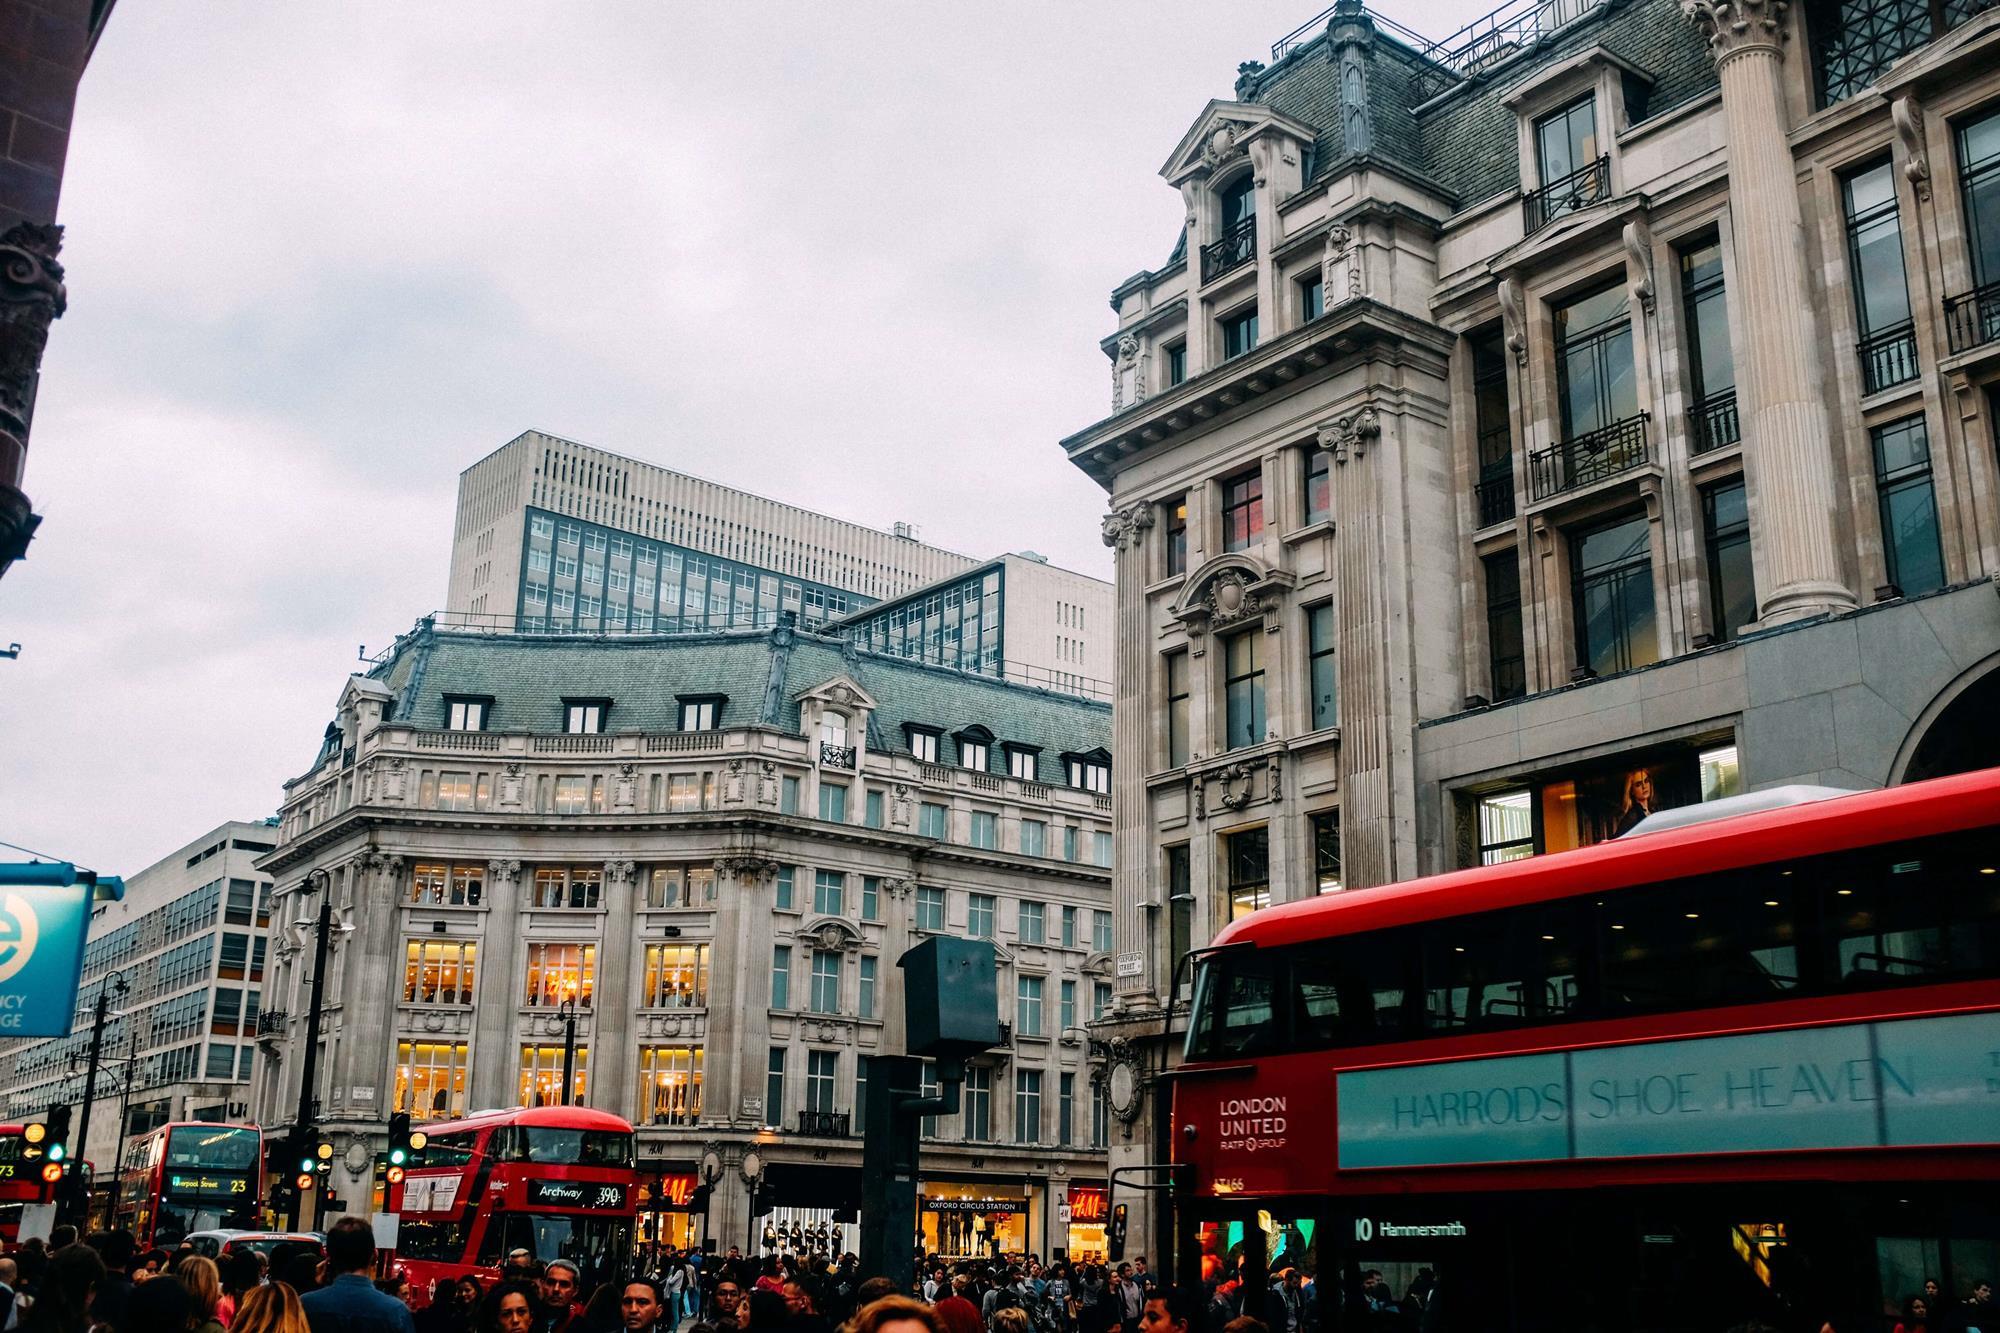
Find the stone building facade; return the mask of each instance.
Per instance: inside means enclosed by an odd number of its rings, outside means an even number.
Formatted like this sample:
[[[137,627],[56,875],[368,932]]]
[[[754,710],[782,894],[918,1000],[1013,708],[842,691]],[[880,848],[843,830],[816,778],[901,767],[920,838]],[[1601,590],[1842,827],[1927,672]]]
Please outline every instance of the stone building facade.
[[[1184,957],[1235,914],[1271,902],[1597,841],[1650,809],[1790,780],[1873,787],[2000,761],[2000,481],[1994,424],[2000,350],[2000,15],[1982,0],[1559,0],[1505,11],[1431,42],[1342,0],[1201,112],[1161,170],[1187,207],[1170,259],[1114,290],[1113,415],[1063,441],[1070,459],[1109,490],[1119,616],[1114,767],[1117,1012],[1101,1034],[1131,1043],[1137,1087],[1167,1062]],[[1113,1165],[1164,1159],[1164,1122],[1143,1092],[1120,1099]]]
[[[756,1215],[833,1217],[860,1202],[861,1056],[903,1053],[899,956],[928,932],[992,940],[999,963],[1003,1044],[973,1064],[965,1112],[937,1124],[923,1157],[926,1238],[938,1248],[1101,1249],[1101,1230],[1066,1228],[1063,1204],[1102,1200],[1107,1119],[1098,1082],[1105,1060],[1083,1029],[1111,1003],[1109,708],[1082,699],[868,653],[790,628],[672,636],[519,636],[442,630],[425,621],[368,674],[351,677],[311,769],[287,786],[276,847],[263,864],[277,884],[257,1116],[274,1136],[293,1120],[301,1076],[311,932],[290,930],[330,895],[339,922],[323,995],[317,1120],[341,1148],[337,1193],[352,1206],[394,1110],[434,1121],[472,1110],[560,1100],[566,1020],[575,1013],[574,1096],[635,1123],[647,1190],[674,1203],[655,1220],[662,1240],[701,1239],[703,1218],[681,1208],[708,1152],[723,1162],[705,1225],[724,1247],[754,1234],[744,1154],[754,1143],[766,1165]],[[976,1229],[957,1200],[992,1200]]]

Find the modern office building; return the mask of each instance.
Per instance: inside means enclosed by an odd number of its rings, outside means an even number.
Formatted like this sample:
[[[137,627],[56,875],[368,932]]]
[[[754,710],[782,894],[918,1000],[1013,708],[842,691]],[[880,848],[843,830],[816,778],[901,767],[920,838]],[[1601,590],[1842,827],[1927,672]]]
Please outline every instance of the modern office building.
[[[924,1152],[925,1241],[945,1251],[1102,1249],[1106,1054],[1083,1030],[1111,1002],[1109,708],[1073,696],[859,650],[846,640],[779,627],[646,637],[455,632],[424,621],[368,673],[348,679],[320,753],[286,791],[276,848],[261,863],[277,885],[257,1117],[274,1134],[292,1122],[302,1075],[311,929],[290,930],[330,900],[336,913],[315,1084],[343,1198],[366,1194],[363,1172],[397,1109],[427,1120],[560,1098],[567,1022],[576,1022],[572,1086],[577,1099],[633,1120],[662,1239],[683,1243],[698,1235],[699,1216],[682,1210],[709,1149],[725,1164],[707,1221],[720,1244],[746,1242],[752,1222],[744,1152],[763,1162],[759,1214],[827,1221],[860,1201],[862,1056],[903,1052],[899,956],[926,933],[991,940],[1000,966],[1003,1043],[971,1066],[963,1113],[934,1125]]]
[[[1175,967],[1234,915],[1273,902],[1599,841],[1651,810],[1783,781],[1875,786],[2000,762],[2000,482],[1995,423],[2000,364],[2000,13],[1983,0],[1563,0],[1516,4],[1434,42],[1344,0],[1240,70],[1234,97],[1201,107],[1161,169],[1185,205],[1185,229],[1114,293],[1112,415],[1063,441],[1069,457],[1110,492],[1117,606],[1114,768],[1117,1013],[1099,1032],[1131,1041],[1141,1075],[1116,1107],[1113,1165],[1165,1157],[1165,1123],[1142,1090],[1171,1058]]]
[[[124,1138],[170,1121],[246,1121],[259,1022],[272,884],[254,863],[277,845],[277,829],[267,822],[232,821],[214,829],[128,879],[124,900],[97,904],[92,911],[74,1025],[68,1037],[11,1041],[0,1046],[0,1087],[9,1120],[42,1119],[55,1104],[73,1107],[73,1126],[79,1132],[96,1001],[108,989],[110,998],[88,1138],[79,1155],[98,1166],[100,1187],[110,1184]]]
[[[829,625],[831,631],[851,635],[862,649],[1106,700],[1110,697],[1109,637],[1113,620],[1112,586],[1105,581],[1056,567],[1037,554],[1007,554],[905,595],[865,608]]]
[[[636,630],[773,626],[787,610],[808,627],[971,568],[974,560],[915,541],[907,525],[886,533],[542,433],[530,430],[473,465],[461,475],[446,611],[467,623],[535,630]]]

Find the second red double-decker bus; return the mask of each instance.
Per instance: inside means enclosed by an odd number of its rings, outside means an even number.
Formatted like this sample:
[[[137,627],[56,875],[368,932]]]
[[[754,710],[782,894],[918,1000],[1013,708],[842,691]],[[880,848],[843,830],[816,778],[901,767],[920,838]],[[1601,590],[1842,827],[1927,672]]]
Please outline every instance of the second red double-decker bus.
[[[174,1247],[196,1231],[256,1227],[262,1191],[263,1152],[261,1131],[256,1127],[205,1123],[168,1123],[127,1144],[113,1207],[116,1225],[131,1230],[141,1247]]]
[[[418,1293],[427,1293],[436,1278],[471,1274],[487,1282],[496,1280],[505,1257],[516,1249],[527,1249],[542,1263],[559,1257],[578,1264],[584,1292],[622,1271],[629,1262],[638,1200],[631,1124],[613,1114],[582,1107],[541,1107],[495,1111],[424,1127],[429,1139],[399,1184],[390,1187],[387,1208],[399,1216],[397,1254]]]
[[[0,1245],[10,1249],[17,1243],[24,1207],[51,1197],[52,1186],[43,1179],[42,1170],[47,1160],[38,1153],[31,1157],[26,1124],[0,1124]]]
[[[1586,849],[1270,908],[1232,924],[1201,957],[1185,1064],[1175,1077],[1173,1140],[1184,1174],[1177,1204],[1182,1276],[1198,1265],[1218,1305],[1307,1317],[1325,1329],[1719,1331],[1758,1318],[1784,1329],[1887,1332],[1932,1281],[1930,1327],[1955,1327],[1949,1308],[2000,1273],[2000,770],[1864,794],[1839,795],[1636,834]]]

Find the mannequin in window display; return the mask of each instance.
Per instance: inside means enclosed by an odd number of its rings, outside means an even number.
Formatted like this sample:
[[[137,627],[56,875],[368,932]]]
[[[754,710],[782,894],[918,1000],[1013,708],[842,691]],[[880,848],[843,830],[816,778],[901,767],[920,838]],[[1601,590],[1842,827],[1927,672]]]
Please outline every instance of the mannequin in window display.
[[[762,1247],[766,1250],[776,1250],[780,1243],[778,1232],[772,1223],[767,1222],[763,1228]]]

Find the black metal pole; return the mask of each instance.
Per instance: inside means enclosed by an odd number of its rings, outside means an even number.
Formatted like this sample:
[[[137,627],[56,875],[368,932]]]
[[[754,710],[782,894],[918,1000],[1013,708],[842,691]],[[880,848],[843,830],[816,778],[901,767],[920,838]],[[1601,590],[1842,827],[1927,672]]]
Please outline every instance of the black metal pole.
[[[302,1152],[313,1129],[315,1099],[313,1095],[316,1080],[324,978],[331,925],[332,908],[330,888],[324,891],[317,918],[315,950],[298,1102],[293,1123],[292,1138],[296,1149]],[[290,1227],[296,1230],[300,1223],[304,1204],[303,1191],[295,1191],[290,1212]],[[295,1166],[295,1162],[287,1162],[287,1170]]]
[[[565,1002],[566,1013],[561,1102],[563,1106],[571,1106],[573,1098],[573,1069],[575,1045],[576,1020],[574,1002]]]
[[[83,1182],[82,1164],[87,1160],[85,1156],[108,1007],[108,998],[111,978],[108,974],[102,982],[95,1002],[92,1035],[87,1062],[86,1079],[80,1111],[77,1143],[69,1145],[65,1168],[70,1182],[63,1191],[71,1202],[70,1206],[83,1222],[87,1223],[89,1200]]]

